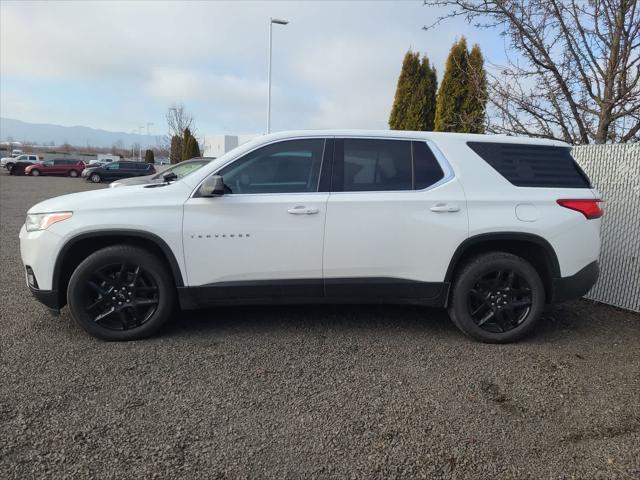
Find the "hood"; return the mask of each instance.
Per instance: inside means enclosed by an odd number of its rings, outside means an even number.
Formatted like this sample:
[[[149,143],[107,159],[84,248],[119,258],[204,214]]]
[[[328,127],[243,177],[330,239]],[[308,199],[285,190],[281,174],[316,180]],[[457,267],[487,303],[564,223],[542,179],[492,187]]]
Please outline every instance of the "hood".
[[[29,209],[27,213],[44,213],[66,211],[94,211],[150,205],[172,205],[185,203],[193,189],[180,181],[148,189],[148,185],[135,185],[128,188],[118,188],[114,189],[108,188],[64,195],[52,198],[36,204]]]
[[[150,174],[152,175],[147,175],[139,177],[133,177],[121,179],[114,181],[111,185],[116,184],[120,186],[126,186],[147,184],[154,183],[163,183],[163,179],[153,179],[152,177],[157,174]]]

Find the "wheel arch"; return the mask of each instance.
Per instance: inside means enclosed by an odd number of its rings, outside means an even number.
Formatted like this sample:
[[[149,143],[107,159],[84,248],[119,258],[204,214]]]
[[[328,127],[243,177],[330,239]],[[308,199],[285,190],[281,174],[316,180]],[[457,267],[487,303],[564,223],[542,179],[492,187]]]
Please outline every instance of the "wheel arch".
[[[57,292],[61,307],[66,304],[66,292],[71,275],[77,266],[89,255],[103,248],[114,245],[122,244],[138,246],[146,249],[152,252],[165,262],[171,274],[176,287],[184,287],[184,282],[178,261],[168,244],[160,237],[150,232],[135,230],[100,230],[96,231],[85,232],[69,239],[60,250],[54,265],[52,284],[53,290]]]
[[[494,251],[501,251],[520,256],[532,264],[542,279],[545,289],[545,296],[547,304],[551,301],[553,289],[553,279],[561,277],[559,262],[555,251],[547,240],[538,235],[520,232],[497,232],[477,235],[470,237],[460,244],[453,255],[446,273],[445,282],[452,283],[459,270],[469,259],[479,254]]]

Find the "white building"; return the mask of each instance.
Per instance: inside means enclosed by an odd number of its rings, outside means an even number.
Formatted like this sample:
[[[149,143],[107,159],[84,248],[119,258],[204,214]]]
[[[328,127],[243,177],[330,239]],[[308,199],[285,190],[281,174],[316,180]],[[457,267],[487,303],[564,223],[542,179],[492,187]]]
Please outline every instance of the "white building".
[[[204,135],[204,143],[205,143],[202,155],[206,157],[213,157],[217,158],[241,144],[254,138],[258,135],[256,134],[232,135],[226,135],[217,134],[213,135]]]

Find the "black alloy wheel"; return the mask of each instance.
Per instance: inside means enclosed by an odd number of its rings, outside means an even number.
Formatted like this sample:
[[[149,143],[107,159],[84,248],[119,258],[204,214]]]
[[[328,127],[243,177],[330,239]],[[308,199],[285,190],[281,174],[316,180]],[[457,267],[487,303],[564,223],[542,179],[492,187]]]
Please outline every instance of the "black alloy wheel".
[[[513,270],[500,270],[486,274],[478,280],[469,292],[468,299],[469,315],[478,326],[487,331],[497,333],[506,332],[515,328],[525,320],[531,309],[532,304],[531,287],[525,279]]]
[[[73,318],[80,326],[93,336],[106,340],[133,340],[147,337],[157,332],[170,317],[175,306],[176,293],[174,280],[165,260],[143,248],[127,245],[114,245],[97,251],[91,254],[77,266],[71,276],[67,289],[67,301]]]
[[[546,296],[545,288],[539,273],[527,260],[514,254],[503,252],[487,252],[471,258],[464,263],[456,274],[452,287],[448,307],[449,316],[457,327],[468,335],[483,342],[492,343],[507,343],[521,339],[531,331],[540,320],[544,308]]]
[[[152,276],[148,275],[140,265],[123,263],[109,265],[97,270],[87,278],[85,286],[85,310],[94,322],[105,328],[113,330],[127,330],[141,326],[152,317],[159,305],[158,286]]]

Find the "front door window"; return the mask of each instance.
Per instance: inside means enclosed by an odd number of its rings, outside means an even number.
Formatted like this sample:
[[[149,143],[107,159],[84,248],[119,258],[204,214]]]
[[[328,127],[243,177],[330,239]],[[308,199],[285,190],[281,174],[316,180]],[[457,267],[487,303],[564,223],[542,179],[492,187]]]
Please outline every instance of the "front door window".
[[[317,191],[324,146],[324,139],[302,139],[281,142],[266,146],[249,153],[240,159],[225,167],[218,173],[223,176],[225,184],[233,194],[295,193],[304,192],[313,192]]]

